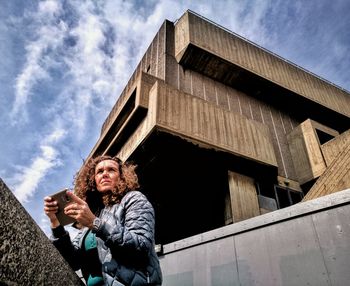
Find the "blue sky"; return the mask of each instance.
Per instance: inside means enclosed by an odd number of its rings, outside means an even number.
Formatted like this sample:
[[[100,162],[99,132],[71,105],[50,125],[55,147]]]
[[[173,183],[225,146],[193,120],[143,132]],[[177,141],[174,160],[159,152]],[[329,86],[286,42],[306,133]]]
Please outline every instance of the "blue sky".
[[[188,8],[296,64],[345,89],[350,91],[350,0],[249,0],[181,1],[177,0],[149,1],[136,0],[132,1],[108,0],[91,1],[75,0],[66,1],[58,0],[37,1],[33,0],[0,0],[0,92],[0,128],[1,132],[0,149],[0,176],[43,230],[48,234],[48,222],[43,212],[43,197],[66,187],[72,187],[73,176],[98,140],[102,124],[154,36],[165,19],[175,22]]]

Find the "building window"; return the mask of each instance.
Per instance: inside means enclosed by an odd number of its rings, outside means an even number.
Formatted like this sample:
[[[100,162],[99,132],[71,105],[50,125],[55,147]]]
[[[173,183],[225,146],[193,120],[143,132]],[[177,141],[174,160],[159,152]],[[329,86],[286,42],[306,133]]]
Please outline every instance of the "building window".
[[[276,185],[274,185],[274,189],[277,205],[279,209],[287,207],[295,204],[300,202],[303,198],[304,197],[303,192],[299,191],[297,191],[287,188]]]

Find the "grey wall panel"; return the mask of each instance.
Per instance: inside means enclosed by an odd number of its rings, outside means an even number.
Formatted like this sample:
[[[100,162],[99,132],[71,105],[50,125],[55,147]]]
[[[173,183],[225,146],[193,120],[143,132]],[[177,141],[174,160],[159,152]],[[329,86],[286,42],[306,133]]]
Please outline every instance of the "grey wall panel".
[[[210,279],[207,280],[211,282],[205,285],[209,285],[216,286],[223,285],[239,285],[237,262],[234,243],[234,237],[230,236],[213,242],[209,244],[205,244],[208,253],[206,261],[207,265],[207,272],[210,273]]]
[[[322,254],[320,250],[316,233],[310,216],[305,216],[270,226],[260,230],[266,233],[267,240],[268,257],[272,265],[272,270],[274,274],[278,275],[277,280],[277,285],[313,285],[318,286],[325,285],[329,285],[329,282]]]
[[[164,285],[173,285],[177,281],[179,285],[196,285],[200,286],[233,285],[291,286],[310,285],[320,286],[325,285],[349,285],[350,277],[349,267],[350,263],[350,189],[276,211],[172,243],[164,246],[164,254],[161,258],[161,264],[164,275]]]
[[[275,275],[278,273],[274,273],[272,267],[269,255],[269,242],[266,237],[266,231],[259,229],[255,231],[246,232],[236,236],[235,241],[238,269],[240,285],[278,285],[275,281]]]
[[[197,285],[194,282],[193,271],[197,263],[196,259],[195,254],[197,247],[192,248],[181,250],[181,256],[177,252],[167,255],[166,259],[162,258],[160,259],[162,267],[162,270],[164,278],[164,286],[171,285]],[[172,284],[176,282],[179,284]]]
[[[238,278],[233,236],[209,243],[182,250],[181,252],[175,252],[160,258],[164,279],[164,285],[193,285],[199,285],[203,286],[208,285],[238,285],[239,281]]]
[[[190,286],[194,285],[193,282],[193,272],[184,272],[182,273],[177,273],[165,276],[165,282],[162,284],[165,286],[180,286],[178,285],[186,286]]]
[[[347,205],[342,207],[315,214],[312,216],[318,236],[320,246],[331,283],[331,285],[350,285],[350,273],[349,269],[350,255],[350,207]]]
[[[239,281],[238,278],[237,273],[235,270],[236,265],[233,261],[232,263],[223,264],[211,267],[211,272],[210,270],[211,276],[211,284],[209,285],[216,286],[226,286],[239,285]]]

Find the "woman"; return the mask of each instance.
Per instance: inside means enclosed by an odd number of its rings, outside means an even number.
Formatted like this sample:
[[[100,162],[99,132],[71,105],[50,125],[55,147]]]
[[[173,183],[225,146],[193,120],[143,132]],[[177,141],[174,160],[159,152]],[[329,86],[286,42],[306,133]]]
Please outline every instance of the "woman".
[[[152,205],[142,193],[136,190],[139,186],[135,170],[136,166],[128,163],[124,163],[116,157],[106,156],[99,156],[88,161],[76,176],[74,193],[66,192],[72,202],[64,210],[65,214],[75,219],[81,230],[72,242],[67,231],[60,224],[55,214],[58,209],[56,201],[50,197],[44,197],[44,209],[46,214],[50,219],[53,237],[52,238],[54,244],[74,270],[81,269],[87,285],[161,285],[162,276],[158,258],[154,248],[154,211]]]

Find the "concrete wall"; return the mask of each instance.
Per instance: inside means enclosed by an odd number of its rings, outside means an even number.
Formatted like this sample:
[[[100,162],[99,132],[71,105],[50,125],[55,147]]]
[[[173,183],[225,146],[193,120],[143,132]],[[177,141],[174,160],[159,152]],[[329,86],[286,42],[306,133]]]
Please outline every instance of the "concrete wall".
[[[74,271],[68,265],[47,237],[30,216],[19,202],[0,178],[0,260],[0,285],[80,285],[80,280]]]
[[[202,286],[209,285],[242,285],[246,286],[253,285],[279,286],[284,285],[313,285],[317,286],[328,285],[349,285],[350,275],[348,268],[350,264],[350,189],[279,210],[218,229],[168,244],[163,246],[164,254],[160,259],[164,277],[164,286],[183,285],[181,286],[194,285]]]
[[[189,68],[185,68],[175,60],[176,52],[170,48],[167,52],[166,79],[166,83],[169,84],[182,91],[205,100],[221,108],[243,116],[250,120],[259,122],[267,126],[270,130],[273,145],[278,165],[278,174],[289,179],[297,180],[288,144],[286,135],[301,123],[299,119],[295,117],[294,112],[288,108],[288,112],[277,107],[273,106],[265,101],[264,96],[253,96],[241,91],[238,89],[211,78],[202,73]],[[168,26],[167,33],[167,44],[170,46],[175,46],[175,42],[181,33],[175,34],[174,27]],[[195,65],[206,67],[205,60],[195,61]],[[216,39],[208,43],[215,45]],[[210,35],[218,35],[217,29],[215,34]]]

